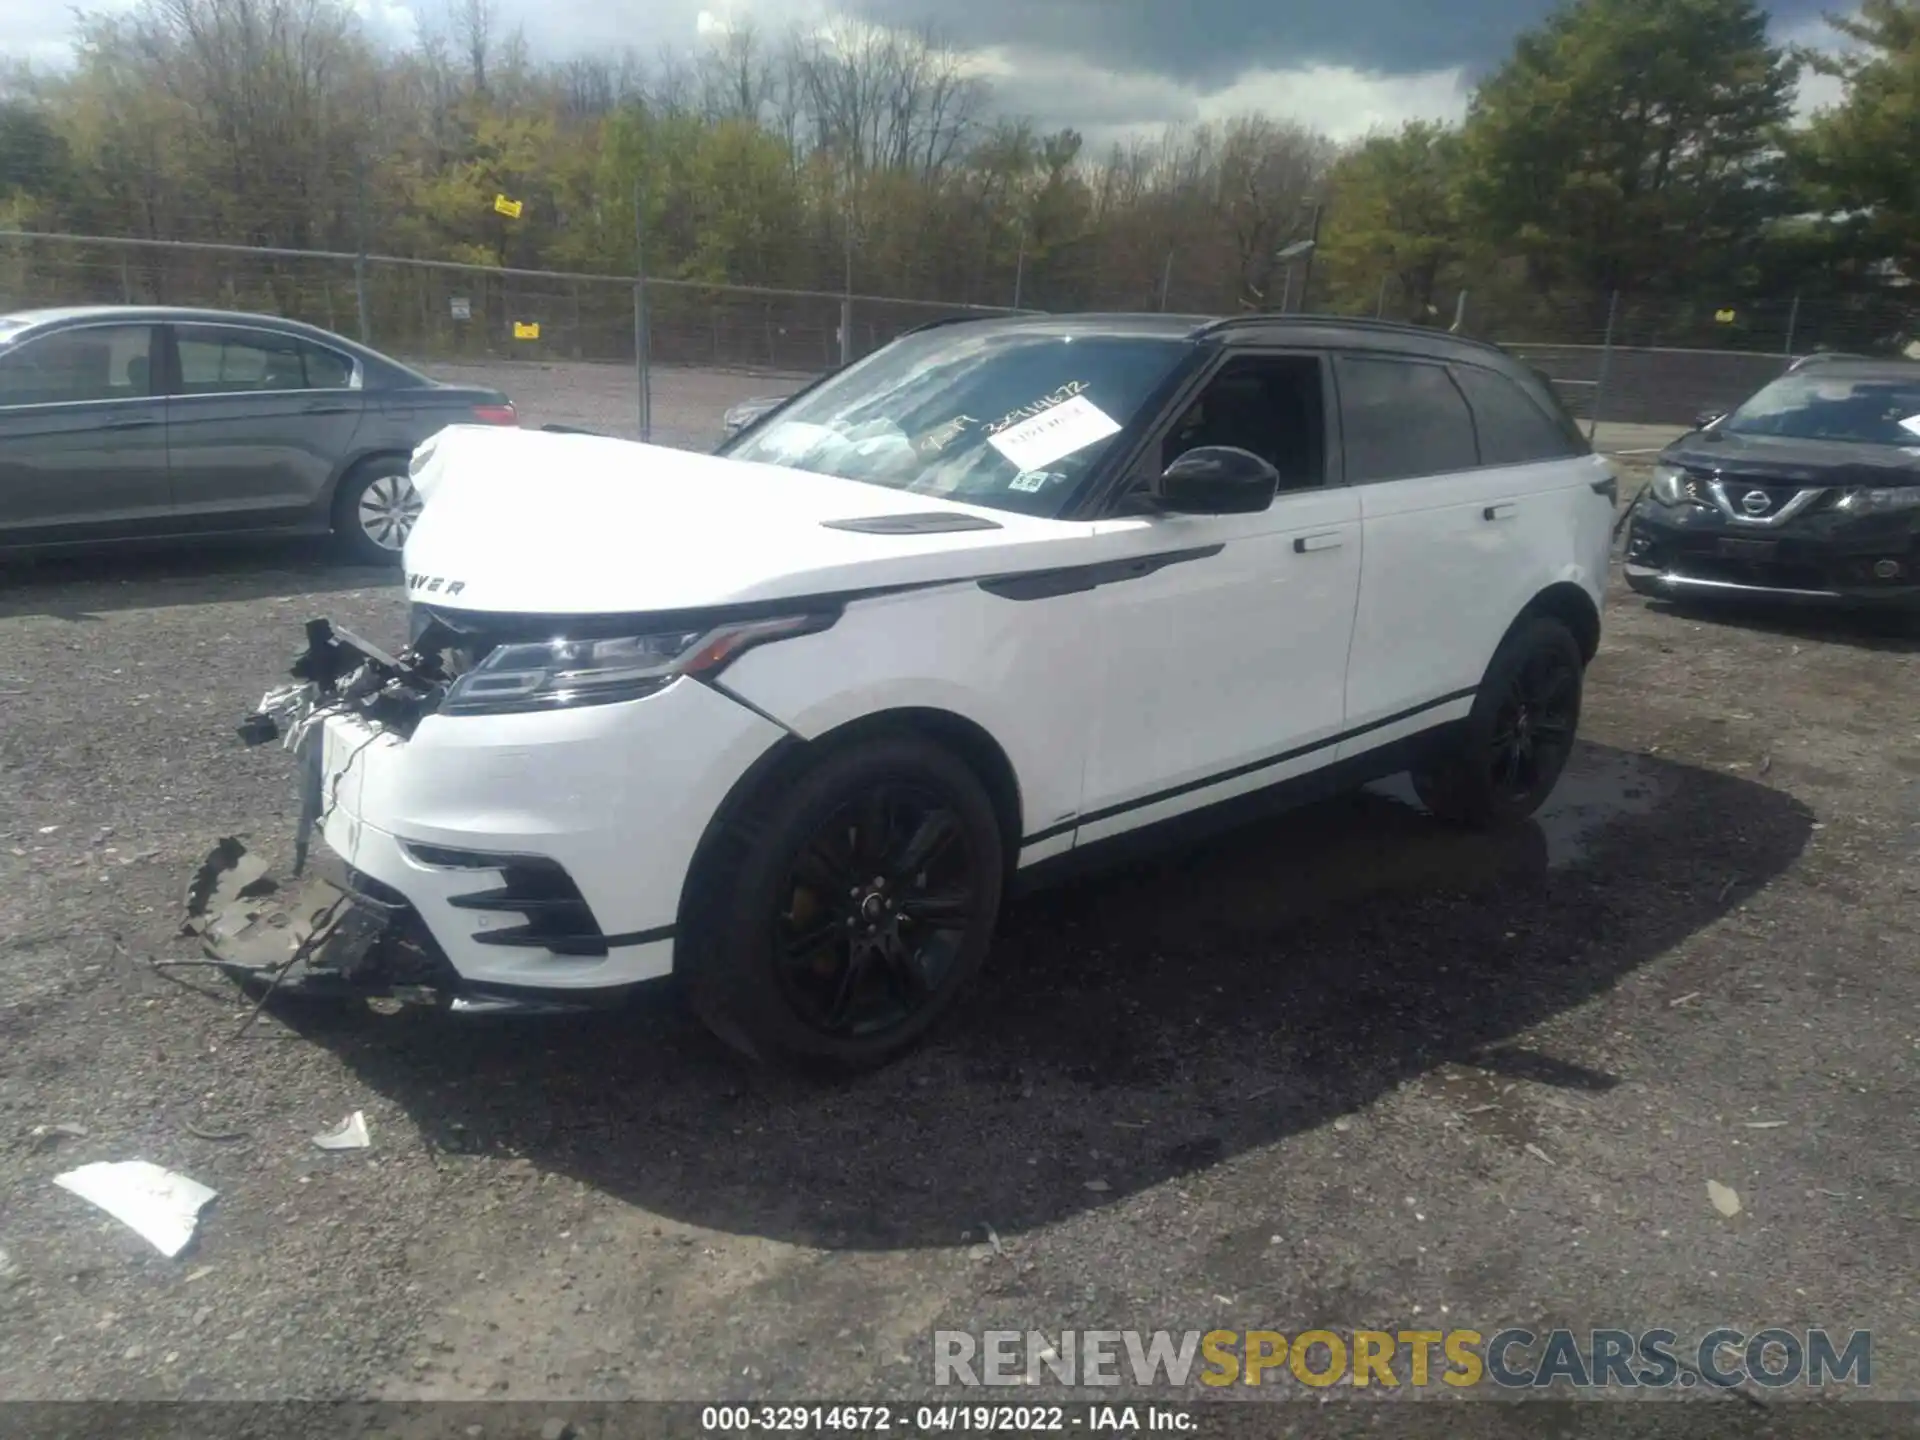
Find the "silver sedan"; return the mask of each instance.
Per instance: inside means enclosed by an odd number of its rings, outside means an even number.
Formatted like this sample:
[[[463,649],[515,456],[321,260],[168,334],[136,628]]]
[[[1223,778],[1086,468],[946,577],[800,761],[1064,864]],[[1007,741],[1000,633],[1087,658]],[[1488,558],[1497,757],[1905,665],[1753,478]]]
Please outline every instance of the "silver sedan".
[[[217,311],[148,307],[82,307],[21,312],[0,317],[0,555],[90,548],[106,544],[261,533],[336,535],[355,559],[393,564],[421,506],[407,475],[414,447],[451,423],[517,424],[515,409],[500,391],[442,384],[336,334],[281,318]]]

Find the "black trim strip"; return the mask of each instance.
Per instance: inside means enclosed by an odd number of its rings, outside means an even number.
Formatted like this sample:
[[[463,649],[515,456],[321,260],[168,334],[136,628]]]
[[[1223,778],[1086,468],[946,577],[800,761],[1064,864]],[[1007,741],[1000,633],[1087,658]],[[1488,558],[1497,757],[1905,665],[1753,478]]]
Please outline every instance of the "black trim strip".
[[[609,949],[639,946],[675,938],[677,926],[670,924],[648,930],[615,935],[606,937],[604,942]]]
[[[543,934],[529,927],[519,926],[474,933],[472,939],[478,944],[549,950],[555,954],[579,956],[600,956],[612,949],[639,946],[673,938],[677,927],[670,925],[649,930],[609,936],[578,934]]]
[[[1144,577],[1174,564],[1214,557],[1224,550],[1224,542],[1163,553],[982,579],[977,582],[982,590],[999,598],[1015,601],[1032,601],[1088,591],[1106,585]]]
[[[914,535],[1004,529],[999,522],[985,517],[959,512],[932,511],[839,520],[820,521],[822,527],[857,533],[880,535]]]
[[[1478,686],[1463,689],[1326,738],[1208,776],[1087,814],[1023,838],[1020,843],[1023,848],[1076,829],[1270,768],[1392,725],[1445,705],[1476,696]]]
[[[1099,562],[1084,566],[983,575],[961,575],[693,609],[586,614],[486,611],[435,605],[423,598],[413,602],[458,635],[482,635],[498,644],[525,639],[548,639],[559,633],[578,638],[710,628],[725,624],[811,612],[837,619],[846,606],[866,600],[974,583],[996,594],[1019,590],[1030,581],[1053,585],[1044,594],[1063,594],[1125,579],[1142,577],[1170,564],[1209,557],[1224,549],[1224,543],[1150,556]],[[1061,587],[1061,578],[1084,572],[1097,572],[1093,581]],[[1043,594],[1005,594],[1005,598],[1043,598]]]

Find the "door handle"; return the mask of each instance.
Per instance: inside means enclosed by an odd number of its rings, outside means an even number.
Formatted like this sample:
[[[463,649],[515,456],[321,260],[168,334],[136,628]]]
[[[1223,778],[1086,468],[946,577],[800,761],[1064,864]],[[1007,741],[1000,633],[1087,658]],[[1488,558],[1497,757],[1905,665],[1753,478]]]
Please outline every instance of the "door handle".
[[[316,415],[345,414],[351,412],[351,407],[337,404],[316,404],[305,406],[302,413]]]
[[[1517,513],[1517,504],[1509,502],[1486,506],[1482,511],[1484,521],[1494,521],[1513,518]]]
[[[1306,553],[1339,548],[1344,542],[1339,532],[1324,532],[1319,534],[1296,537],[1293,543],[1294,553]]]
[[[152,418],[133,419],[111,422],[101,427],[104,431],[127,431],[147,428],[155,426],[161,423],[158,419]]]

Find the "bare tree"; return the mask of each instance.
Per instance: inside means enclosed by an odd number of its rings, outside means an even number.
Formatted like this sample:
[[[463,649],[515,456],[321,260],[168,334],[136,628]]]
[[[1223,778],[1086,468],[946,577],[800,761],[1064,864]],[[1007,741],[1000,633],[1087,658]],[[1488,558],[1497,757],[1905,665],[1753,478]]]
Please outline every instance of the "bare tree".
[[[882,168],[910,169],[930,178],[961,159],[986,100],[984,85],[966,70],[963,54],[926,32],[913,34],[842,19],[824,31],[794,40],[793,67],[805,100],[811,148],[833,154],[851,174]]]
[[[497,14],[493,0],[448,0],[447,21],[449,32],[466,60],[473,90],[484,95],[488,87],[488,63],[493,50]]]

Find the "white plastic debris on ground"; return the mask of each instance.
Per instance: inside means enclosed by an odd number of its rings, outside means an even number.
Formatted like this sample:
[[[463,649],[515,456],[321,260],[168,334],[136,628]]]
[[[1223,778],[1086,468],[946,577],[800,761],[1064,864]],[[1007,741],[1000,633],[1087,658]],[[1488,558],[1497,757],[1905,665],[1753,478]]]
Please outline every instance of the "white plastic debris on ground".
[[[191,1179],[145,1161],[93,1163],[55,1177],[55,1184],[100,1208],[141,1235],[169,1258],[176,1257],[192,1239],[200,1210],[217,1195],[215,1191]]]
[[[347,1150],[368,1148],[371,1143],[370,1134],[363,1112],[356,1110],[330,1130],[312,1137],[312,1144],[326,1150]]]

